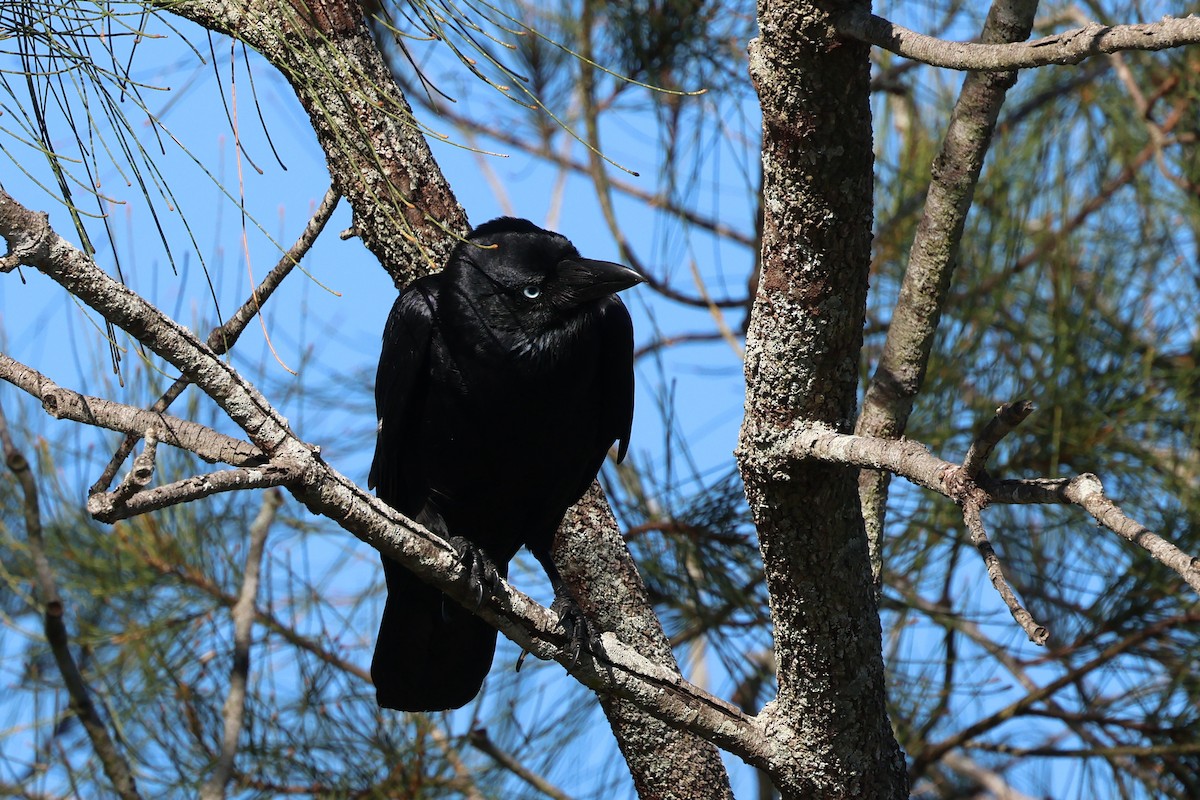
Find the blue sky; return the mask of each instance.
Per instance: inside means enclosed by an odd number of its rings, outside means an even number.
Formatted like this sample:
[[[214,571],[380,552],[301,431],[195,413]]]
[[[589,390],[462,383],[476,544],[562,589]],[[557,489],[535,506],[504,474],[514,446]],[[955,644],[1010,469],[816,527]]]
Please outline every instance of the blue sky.
[[[141,156],[135,157],[158,213],[156,222],[128,163],[107,163],[101,139],[115,152],[117,141],[92,95],[85,104],[65,86],[70,108],[79,119],[86,104],[95,116],[88,144],[100,153],[93,176],[83,169],[67,123],[51,102],[47,119],[55,146],[80,184],[72,187],[102,267],[115,273],[118,260],[126,282],[172,316],[203,334],[217,321],[214,293],[223,317],[237,306],[301,230],[329,184],[324,158],[289,86],[257,57],[214,36],[215,68],[205,35],[176,20],[208,64],[160,25],[164,37],[139,42],[132,74],[143,86],[139,96],[160,124],[153,126],[129,96],[117,105],[171,193],[165,199]],[[258,382],[302,436],[319,445],[332,464],[358,481],[365,481],[374,424],[365,383],[353,384],[354,397],[342,414],[306,400],[302,387],[330,394],[371,376],[378,355],[380,330],[395,295],[390,279],[356,238],[344,241],[335,234],[351,225],[345,202],[302,265],[311,277],[295,272],[268,305],[262,324],[253,322],[235,350],[234,364]],[[152,401],[147,379],[163,388],[173,375],[154,359],[144,362],[123,333],[125,387],[112,376],[100,320],[39,274],[0,280],[0,348],[68,388],[140,406]],[[727,469],[736,440],[742,401],[740,364],[727,344],[688,346],[666,355],[662,374],[656,365],[641,370],[631,456],[661,469],[666,462],[660,405],[673,396],[675,424],[688,439],[699,470]],[[620,260],[601,219],[591,182],[569,175],[558,192],[549,191],[560,176],[527,156],[488,157],[454,145],[434,142],[434,152],[474,224],[509,211],[562,231],[589,257]],[[19,203],[48,212],[57,232],[78,244],[68,210],[52,196],[55,180],[42,155],[22,142],[21,109],[29,107],[23,84],[9,77],[10,95],[2,97],[0,183]],[[378,574],[371,550],[350,540],[281,538],[316,565],[339,564],[329,591],[349,595]],[[653,303],[646,288],[626,294],[641,344],[654,338],[656,328],[672,332],[710,328],[709,314]],[[81,498],[119,437],[74,426],[68,437],[82,458],[59,457],[56,467]],[[652,191],[658,153],[633,113],[605,132],[613,157],[645,176],[637,180]],[[544,683],[550,694],[521,714],[535,720],[557,706],[562,692],[582,692],[555,664],[525,666],[519,680]],[[9,416],[57,438],[69,424],[52,421],[29,399],[9,389],[3,399]],[[585,780],[620,765],[608,730],[596,709]],[[618,200],[627,233],[643,248],[655,231],[655,218]],[[340,631],[334,638],[357,646],[357,660],[366,664],[377,608],[367,610],[362,630]],[[231,102],[230,71],[236,76],[238,133],[246,154],[238,156],[222,95]],[[513,576],[520,587],[548,601],[544,579],[536,569],[518,569]],[[689,291],[693,288],[686,264],[654,265]],[[481,89],[464,82],[458,111],[487,106],[492,99],[466,96]],[[250,70],[270,141],[252,105],[246,68]],[[511,665],[515,648],[503,642],[498,663]],[[481,175],[486,168],[505,189],[501,198]],[[94,180],[103,199],[99,205],[81,185]],[[496,694],[512,674],[506,667],[498,672]],[[348,544],[357,555],[347,564],[337,562]],[[280,564],[293,558],[278,548],[271,554]],[[157,231],[160,224],[171,247],[169,256]],[[449,127],[425,118],[430,127],[452,133]],[[663,257],[688,258],[678,247]],[[712,253],[698,256],[706,271]],[[470,724],[468,707],[457,726]],[[9,55],[0,69],[16,68]],[[108,225],[94,215],[103,208]]]
[[[148,87],[140,95],[171,136],[159,141],[132,99],[121,104],[140,140],[173,188],[175,201],[154,201],[173,251],[174,273],[139,187],[126,183],[131,172],[109,166],[98,171],[99,192],[119,202],[104,205],[124,276],[130,285],[181,321],[204,333],[216,320],[212,292],[224,314],[243,301],[253,280],[261,278],[303,227],[328,185],[323,155],[289,87],[256,57],[214,36],[215,62],[203,63],[174,37],[141,41],[133,75]],[[362,482],[369,464],[373,424],[366,384],[378,355],[380,330],[395,293],[389,278],[357,240],[342,241],[334,234],[350,226],[349,210],[344,203],[303,265],[311,275],[294,274],[268,306],[263,328],[254,322],[238,346],[233,363],[259,381],[304,438],[321,445],[328,459],[340,470]],[[719,343],[675,348],[661,363],[641,367],[631,455],[661,470],[673,450],[664,439],[661,400],[669,395],[679,434],[688,441],[699,472],[707,477],[730,466],[742,409],[741,365],[728,345]],[[0,349],[68,387],[144,406],[152,398],[137,373],[154,374],[130,347],[126,352],[127,387],[119,387],[104,366],[109,355],[96,320],[44,277],[26,272],[24,283],[12,274],[0,281]],[[509,210],[566,233],[587,256],[615,260],[620,258],[602,222],[591,182],[569,174],[558,194],[558,172],[518,152],[502,159],[435,142],[434,153],[473,223]],[[627,233],[659,272],[691,291],[688,262],[694,258],[714,294],[737,294],[751,255],[733,246],[689,245],[665,236],[666,245],[651,246],[663,230],[662,220],[621,200],[617,208]],[[69,214],[32,180],[53,181],[39,153],[0,131],[0,182],[20,203],[49,212],[58,232],[74,240]],[[694,189],[704,210],[743,230],[750,230],[751,209],[744,188],[748,166],[730,152],[697,146],[712,168]],[[607,153],[643,177],[618,176],[653,190],[659,153],[646,110],[631,105],[604,130]],[[711,329],[709,314],[655,301],[644,287],[625,294],[635,317],[639,344],[652,340],[658,328],[671,333]],[[59,467],[82,494],[117,437],[78,429],[78,450],[93,457],[60,461]],[[540,704],[523,710],[529,719],[547,715],[561,692],[581,692],[554,664],[525,667],[519,680],[546,682]],[[979,592],[970,611],[988,617],[1016,653],[1029,648],[996,598]],[[461,114],[489,114],[496,97],[469,80],[449,81]],[[2,394],[6,412],[51,435],[67,424],[50,421],[33,403],[9,390]],[[332,590],[353,593],[364,579],[376,579],[372,553],[361,545]],[[22,83],[8,77],[16,96],[0,96],[0,128],[18,136]],[[231,100],[230,71],[236,75],[239,136],[258,172],[236,152],[221,95]],[[359,394],[339,413],[307,399],[301,388],[335,394],[350,387]],[[339,553],[345,543],[291,538],[289,544],[317,560]],[[612,738],[595,712],[592,757],[611,766]],[[115,268],[99,219],[87,222],[104,268]],[[544,582],[536,569],[515,571],[516,584],[545,598]],[[1011,690],[1003,675],[987,674],[988,702],[1003,703]],[[374,628],[344,633],[365,664]],[[71,140],[52,107],[50,129],[63,131],[55,146],[71,156]],[[732,124],[742,125],[756,113],[752,104],[724,111]],[[247,65],[267,124],[269,143],[250,100]],[[180,23],[206,60],[210,58],[206,36]],[[749,770],[734,771],[739,795],[751,793]],[[918,658],[925,641],[910,636],[903,654]],[[243,218],[230,195],[244,195],[247,237],[242,243]],[[1071,770],[1039,766],[1059,773],[1052,779],[1069,786]],[[95,204],[76,186],[81,208],[95,213]],[[503,643],[499,662],[512,663],[515,649]],[[958,580],[987,587],[969,568]],[[429,127],[455,135],[449,126],[425,116]],[[98,115],[94,135],[113,141]],[[898,488],[893,501],[903,505],[906,488]],[[505,188],[498,198],[488,172]],[[437,60],[430,66],[449,71],[454,66]],[[734,311],[727,319],[736,328],[741,316]]]

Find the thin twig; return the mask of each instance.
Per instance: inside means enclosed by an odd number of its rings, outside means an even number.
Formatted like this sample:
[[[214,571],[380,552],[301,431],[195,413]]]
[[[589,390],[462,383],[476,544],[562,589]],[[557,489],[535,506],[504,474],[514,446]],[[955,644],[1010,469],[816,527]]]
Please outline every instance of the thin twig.
[[[964,521],[970,533],[972,543],[983,557],[989,579],[1009,609],[1013,617],[1035,644],[1043,646],[1049,637],[1049,631],[1034,620],[1029,612],[1023,608],[1004,575],[1000,561],[990,542],[980,516],[980,509],[975,503],[969,502],[963,505],[962,513]]]
[[[1086,511],[1101,525],[1131,543],[1141,547],[1158,561],[1176,572],[1200,594],[1200,559],[1189,555],[1130,517],[1105,494],[1102,482],[1095,474],[1084,473],[1071,479],[1038,479],[997,481],[986,486],[996,503],[1035,504],[1067,503],[1077,505]]]
[[[285,486],[297,478],[296,472],[285,466],[269,464],[259,467],[242,468],[199,475],[122,497],[117,492],[94,494],[88,497],[87,510],[98,521],[110,523],[171,506],[193,501],[219,493],[238,490],[261,489]]]
[[[1012,403],[1004,403],[997,410],[995,415],[985,426],[970,447],[963,461],[962,468],[972,479],[976,479],[984,468],[992,451],[999,441],[1029,416],[1035,409],[1034,404],[1026,399]]]
[[[252,289],[251,295],[225,323],[214,328],[207,337],[206,344],[219,355],[229,352],[246,327],[284,279],[309,251],[324,228],[337,206],[340,196],[334,188],[330,187],[300,236],[259,284]],[[134,447],[139,437],[130,432],[119,446],[108,464],[90,489],[90,495],[102,491],[110,485],[120,467]],[[191,382],[181,375],[150,408],[149,412],[160,413],[166,410]]]
[[[673,347],[680,344],[719,341],[725,338],[723,333],[715,331],[702,331],[704,332],[688,333],[661,337],[645,344],[636,349],[634,353],[634,361],[663,349]]]
[[[200,792],[201,800],[220,800],[225,797],[226,787],[233,773],[234,761],[243,724],[250,663],[251,637],[262,557],[269,529],[283,500],[282,494],[276,487],[264,493],[261,507],[249,530],[249,541],[240,593],[231,610],[234,626],[234,648],[229,687],[223,709],[224,725],[221,752],[213,772]]]
[[[490,738],[485,728],[475,728],[468,734],[467,739],[470,744],[493,759],[501,767],[511,772],[539,792],[555,800],[571,800],[571,796],[552,784],[546,779],[521,764],[514,756],[498,747]]]
[[[64,621],[64,609],[44,547],[37,485],[28,461],[15,445],[8,428],[6,417],[0,407],[0,436],[6,464],[20,485],[24,496],[24,516],[27,536],[34,560],[40,599],[44,607],[43,615],[44,631],[70,698],[70,706],[83,725],[106,775],[122,800],[138,800],[139,796],[132,770],[110,735],[91,698],[91,693],[70,650],[70,641]]]
[[[1036,800],[1038,799],[1017,790],[1000,773],[987,768],[977,761],[957,752],[951,752],[944,755],[941,762],[945,767],[977,784],[985,789],[988,795],[999,800]]]

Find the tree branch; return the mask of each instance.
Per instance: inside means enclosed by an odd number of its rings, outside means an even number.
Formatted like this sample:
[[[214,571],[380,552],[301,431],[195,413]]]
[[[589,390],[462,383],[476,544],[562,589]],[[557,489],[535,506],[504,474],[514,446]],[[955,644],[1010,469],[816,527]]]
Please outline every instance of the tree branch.
[[[1070,479],[1004,480],[988,486],[996,502],[1020,504],[1074,504],[1084,509],[1102,526],[1112,531],[1127,541],[1143,548],[1154,558],[1179,574],[1196,592],[1200,594],[1200,558],[1192,557],[1128,516],[1110,499],[1105,495],[1102,483],[1096,475],[1087,472]]]
[[[1095,23],[1033,41],[1008,44],[969,43],[948,41],[920,34],[872,14],[849,12],[835,20],[839,34],[875,45],[901,56],[933,66],[959,70],[988,71],[1008,71],[1052,65],[1077,64],[1092,56],[1129,50],[1152,51],[1200,43],[1200,18],[1193,16],[1182,18],[1164,18],[1161,22],[1110,26]]]
[[[251,637],[262,557],[268,532],[283,498],[276,488],[264,494],[261,507],[249,530],[249,545],[245,561],[242,584],[237,600],[231,610],[234,626],[234,648],[229,687],[223,709],[224,725],[221,752],[215,768],[200,792],[201,800],[220,800],[225,797],[225,789],[232,775],[240,734],[243,724],[250,663]]]
[[[227,321],[210,332],[206,340],[209,347],[219,356],[232,348],[252,318],[260,313],[261,308],[291,271],[309,251],[337,207],[339,196],[331,186],[298,238],[257,286],[252,288],[251,295]],[[134,432],[126,436],[106,467],[89,491],[90,495],[103,491],[112,481],[120,466],[132,451],[139,437]],[[180,376],[149,409],[151,413],[160,413],[166,410],[191,382]]]
[[[87,256],[52,231],[45,216],[28,212],[0,188],[0,233],[9,243],[9,253],[0,262],[4,272],[22,263],[39,270],[174,366],[217,403],[269,458],[273,467],[291,470],[296,477],[287,486],[314,514],[326,516],[374,548],[392,558],[466,608],[477,606],[468,572],[454,548],[359,487],[320,459],[318,449],[300,440],[274,408],[232,366],[218,357],[193,334],[98,268]],[[576,662],[555,614],[502,581],[495,595],[477,613],[532,655],[564,665],[572,675],[598,693],[619,695],[672,726],[694,732],[759,767],[768,765],[768,753],[757,721],[730,704],[686,682],[676,670],[650,660],[609,633],[602,635],[599,653],[585,652]]]
[[[251,443],[223,434],[201,424],[105,399],[80,394],[61,387],[39,372],[0,353],[0,377],[38,399],[48,414],[57,419],[69,420],[122,433],[141,435],[149,429],[155,429],[160,442],[192,452],[209,463],[225,463],[236,466],[260,465],[265,459],[263,452]]]
[[[866,392],[854,432],[865,436],[897,438],[904,434],[916,395],[921,390],[957,260],[964,226],[1003,102],[1017,78],[1016,73],[974,73],[966,76],[931,172],[931,181],[881,355]],[[882,562],[879,543],[883,533],[890,476],[885,472],[865,470],[859,474],[859,493],[872,554],[872,572],[877,590],[882,582]],[[1011,42],[1025,39],[1031,31],[1038,3],[1031,0],[995,0],[980,36],[986,42]]]
[[[109,523],[225,492],[286,486],[298,479],[298,472],[287,465],[266,464],[262,466],[221,471],[192,477],[122,497],[118,491],[90,495],[87,502],[87,510],[98,521]]]
[[[70,707],[82,724],[105,773],[121,800],[140,800],[132,770],[110,735],[91,698],[91,692],[70,650],[70,640],[64,621],[64,609],[44,547],[37,485],[28,461],[16,447],[11,437],[2,408],[0,408],[0,438],[6,463],[21,487],[24,498],[24,516],[27,536],[34,561],[40,599],[43,605],[44,632],[70,698]]]
[[[989,540],[981,519],[979,506],[972,502],[968,502],[963,505],[963,519],[971,537],[971,541],[983,558],[989,579],[1007,606],[1014,619],[1027,634],[1031,642],[1038,645],[1044,645],[1049,636],[1048,630],[1034,620],[1032,616],[1020,603],[1004,575],[1000,560]]]
[[[984,476],[977,482],[969,477],[963,467],[934,456],[925,445],[909,440],[892,440],[841,434],[821,424],[804,424],[784,440],[775,456],[760,456],[778,468],[786,469],[786,464],[795,460],[814,459],[861,468],[884,469],[961,504],[973,503],[982,509],[991,503],[1079,505],[1104,526],[1126,540],[1143,548],[1154,558],[1177,573],[1200,594],[1200,559],[1190,556],[1130,518],[1104,494],[1100,479],[1089,473],[1066,479],[995,480]]]
[[[992,451],[999,441],[1029,416],[1036,409],[1031,401],[1024,400],[1013,403],[1004,403],[998,408],[994,417],[988,422],[972,444],[964,458],[962,468],[970,478],[977,479],[983,470]]]

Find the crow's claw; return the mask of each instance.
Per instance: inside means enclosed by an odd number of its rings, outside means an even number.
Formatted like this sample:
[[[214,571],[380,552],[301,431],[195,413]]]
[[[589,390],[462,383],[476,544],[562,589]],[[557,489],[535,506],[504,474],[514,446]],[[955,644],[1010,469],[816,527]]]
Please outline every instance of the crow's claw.
[[[566,666],[569,671],[577,665],[583,650],[593,651],[591,645],[597,637],[597,633],[592,623],[573,599],[564,592],[559,592],[551,606],[551,610],[558,613],[560,623],[564,629],[568,639],[566,649],[571,659]]]
[[[502,579],[496,566],[483,549],[463,537],[449,537],[448,540],[458,551],[463,562],[467,569],[469,583],[474,599],[474,610],[478,611],[482,606],[485,595],[490,596],[495,593]]]

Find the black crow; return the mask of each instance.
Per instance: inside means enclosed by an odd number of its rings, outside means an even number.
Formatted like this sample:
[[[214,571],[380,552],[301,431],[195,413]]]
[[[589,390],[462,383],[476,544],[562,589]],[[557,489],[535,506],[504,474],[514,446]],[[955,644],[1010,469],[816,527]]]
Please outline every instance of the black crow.
[[[627,449],[633,410],[632,327],[628,311],[615,293],[641,282],[641,275],[621,265],[582,258],[568,239],[525,220],[503,217],[481,225],[455,247],[443,271],[415,280],[398,297],[387,321],[376,383],[378,437],[369,482],[383,501],[455,544],[479,581],[491,573],[504,577],[519,546],[526,545],[547,571],[569,632],[578,637],[581,620],[550,557],[553,538],[566,510],[585,493],[615,440],[620,461]],[[371,669],[379,706],[413,712],[459,708],[477,695],[494,656],[497,630],[385,556],[383,561],[388,593]]]

